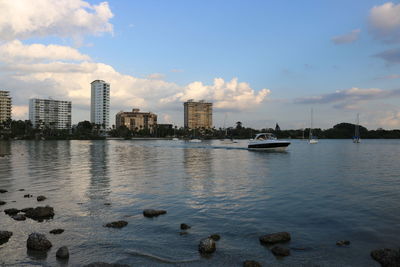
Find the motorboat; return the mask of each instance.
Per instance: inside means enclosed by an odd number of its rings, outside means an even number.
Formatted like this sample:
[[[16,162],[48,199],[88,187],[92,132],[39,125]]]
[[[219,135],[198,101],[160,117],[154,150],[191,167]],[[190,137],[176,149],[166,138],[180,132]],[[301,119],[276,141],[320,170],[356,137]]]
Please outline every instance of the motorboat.
[[[226,139],[228,138],[221,140],[220,139],[221,144],[231,144],[238,143],[236,140],[232,139]]]
[[[174,137],[173,139],[172,137],[172,141],[179,141],[179,138]]]
[[[255,138],[250,140],[248,146],[249,149],[260,150],[268,150],[283,151],[290,145],[289,141],[278,140],[276,136],[274,134],[270,133],[260,133],[255,136]]]
[[[202,141],[202,140],[195,138],[194,139],[190,139],[189,142],[194,143],[201,143]]]

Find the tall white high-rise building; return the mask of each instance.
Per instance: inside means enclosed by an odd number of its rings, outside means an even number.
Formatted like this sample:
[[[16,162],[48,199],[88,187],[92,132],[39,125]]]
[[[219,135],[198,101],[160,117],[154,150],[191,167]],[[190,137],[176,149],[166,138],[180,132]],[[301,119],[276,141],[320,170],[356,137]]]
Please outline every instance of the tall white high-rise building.
[[[48,127],[54,129],[67,129],[71,128],[71,108],[72,104],[71,101],[65,101],[49,99],[30,99],[29,104],[29,118],[34,128],[41,128]]]
[[[110,84],[102,80],[96,80],[91,83],[91,122],[102,126],[103,129],[108,129],[109,127],[110,100]]]
[[[10,119],[11,119],[12,105],[12,99],[11,99],[9,91],[0,91],[0,122],[6,121]]]

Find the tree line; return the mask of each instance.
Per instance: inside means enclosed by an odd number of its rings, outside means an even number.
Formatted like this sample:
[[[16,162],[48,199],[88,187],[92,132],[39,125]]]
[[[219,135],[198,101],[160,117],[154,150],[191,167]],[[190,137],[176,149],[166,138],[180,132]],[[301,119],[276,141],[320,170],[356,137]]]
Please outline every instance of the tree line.
[[[35,128],[29,120],[8,120],[0,123],[0,139],[27,139],[38,140],[42,139],[51,140],[69,140],[73,139],[80,140],[105,139],[107,136],[128,139],[139,137],[170,138],[174,137],[186,139],[194,138],[211,139],[223,139],[227,138],[240,139],[249,139],[254,137],[256,133],[267,132],[275,134],[279,138],[301,139],[303,138],[307,139],[309,134],[309,129],[281,130],[278,125],[274,130],[273,128],[255,129],[243,126],[242,122],[237,122],[235,126],[227,128],[197,129],[189,129],[182,127],[173,127],[157,126],[151,129],[138,129],[133,131],[124,126],[112,129],[105,133],[100,125],[93,124],[88,121],[83,121],[69,129],[62,130],[47,126],[40,128]],[[313,129],[313,136],[322,139],[349,139],[353,138],[355,130],[355,125],[350,123],[339,123],[328,129]],[[359,126],[360,135],[362,139],[366,139],[373,138],[378,139],[382,138],[387,139],[391,139],[400,138],[400,130],[385,130],[381,128],[374,130],[369,130],[363,126]]]

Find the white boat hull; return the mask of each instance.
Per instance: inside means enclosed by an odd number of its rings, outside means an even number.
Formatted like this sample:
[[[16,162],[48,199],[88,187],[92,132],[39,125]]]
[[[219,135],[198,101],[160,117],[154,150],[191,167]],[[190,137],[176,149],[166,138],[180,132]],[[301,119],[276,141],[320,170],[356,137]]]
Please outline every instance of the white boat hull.
[[[316,139],[310,139],[309,142],[309,144],[317,144],[318,142],[318,140]]]

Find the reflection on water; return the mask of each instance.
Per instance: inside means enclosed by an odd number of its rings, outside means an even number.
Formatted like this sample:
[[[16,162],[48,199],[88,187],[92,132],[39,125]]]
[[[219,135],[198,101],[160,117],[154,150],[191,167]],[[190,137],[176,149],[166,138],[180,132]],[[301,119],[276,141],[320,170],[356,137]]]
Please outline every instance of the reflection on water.
[[[325,140],[312,147],[305,142],[293,141],[288,153],[260,153],[243,149],[245,142],[224,148],[218,141],[208,141],[198,144],[163,141],[22,141],[0,142],[0,154],[8,155],[0,158],[0,187],[10,191],[0,195],[0,199],[8,203],[0,209],[52,205],[56,214],[53,220],[41,223],[30,220],[18,223],[0,211],[0,230],[14,231],[14,235],[9,242],[0,246],[0,265],[19,266],[29,265],[60,266],[55,257],[56,248],[65,245],[69,247],[71,255],[69,266],[79,266],[95,261],[118,262],[139,266],[171,265],[142,254],[155,256],[172,262],[190,260],[185,266],[241,266],[243,260],[254,259],[266,264],[281,266],[378,266],[369,256],[371,249],[398,246],[400,234],[398,204],[400,200],[399,158],[400,140],[367,140],[357,146],[345,140]],[[290,231],[293,239],[288,246],[307,250],[293,250],[290,257],[277,260],[266,247],[261,246],[258,241],[259,235],[278,231]],[[36,231],[46,233],[53,228],[65,228],[65,232],[59,236],[48,235],[54,247],[42,258],[27,252],[24,243],[31,232]],[[200,239],[213,233],[219,233],[223,238],[218,242],[216,254],[209,258],[199,257],[197,246]],[[152,219],[144,218],[141,211],[146,208],[167,209],[167,214]],[[128,220],[128,226],[119,230],[102,227],[105,223],[121,219]],[[353,245],[345,249],[337,248],[335,244],[338,239],[349,239]],[[39,204],[35,198],[22,198],[25,193],[47,196],[47,200]],[[180,235],[179,223],[187,223],[193,226],[186,235]]]

